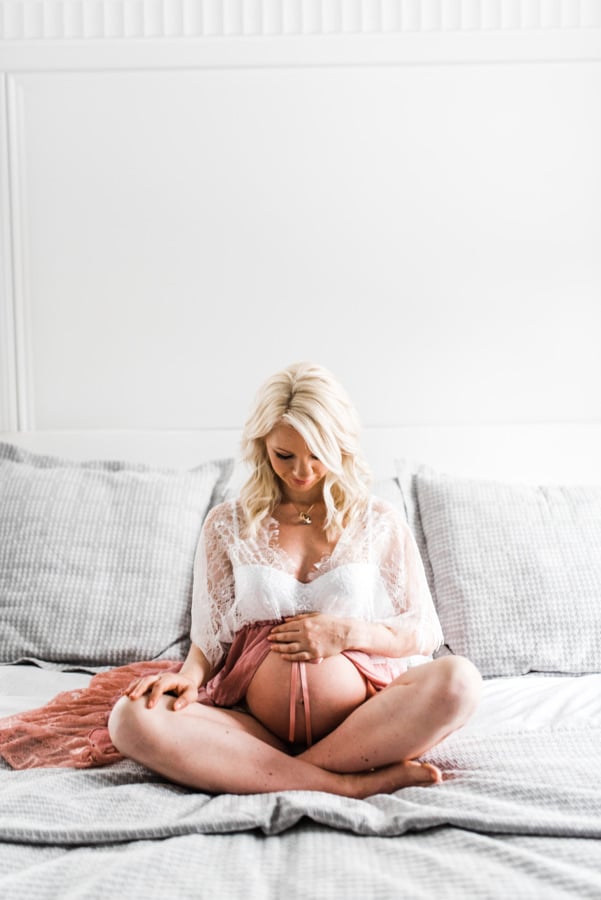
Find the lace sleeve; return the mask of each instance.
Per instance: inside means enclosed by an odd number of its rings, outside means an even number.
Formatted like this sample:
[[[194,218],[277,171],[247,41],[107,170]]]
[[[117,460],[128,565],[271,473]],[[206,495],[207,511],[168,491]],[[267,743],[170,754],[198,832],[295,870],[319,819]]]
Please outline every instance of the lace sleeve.
[[[442,630],[433,603],[420,554],[410,529],[393,508],[389,507],[384,514],[387,520],[385,529],[380,526],[377,530],[380,536],[380,572],[393,606],[398,614],[381,621],[397,633],[402,632],[415,638],[412,653],[428,655],[434,652],[443,642]]]
[[[228,543],[224,538],[228,504],[221,504],[210,511],[204,523],[195,557],[191,619],[191,639],[202,651],[213,668],[220,663],[227,651],[228,645],[220,640],[223,618],[234,601],[234,580],[232,566],[227,550]]]

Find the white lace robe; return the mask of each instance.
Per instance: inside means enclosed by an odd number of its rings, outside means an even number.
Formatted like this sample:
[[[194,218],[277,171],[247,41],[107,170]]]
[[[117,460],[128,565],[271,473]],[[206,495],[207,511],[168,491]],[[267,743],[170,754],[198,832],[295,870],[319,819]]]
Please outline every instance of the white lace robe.
[[[442,643],[442,633],[429,591],[420,556],[411,533],[396,510],[386,501],[373,497],[362,517],[347,526],[331,553],[316,563],[307,583],[296,580],[292,559],[280,545],[277,520],[269,518],[253,540],[241,536],[243,517],[239,502],[234,500],[223,503],[211,510],[204,524],[195,559],[191,638],[214,667],[223,659],[236,633],[246,625],[311,611],[384,623],[395,632],[404,631],[415,638],[413,654],[430,654]]]

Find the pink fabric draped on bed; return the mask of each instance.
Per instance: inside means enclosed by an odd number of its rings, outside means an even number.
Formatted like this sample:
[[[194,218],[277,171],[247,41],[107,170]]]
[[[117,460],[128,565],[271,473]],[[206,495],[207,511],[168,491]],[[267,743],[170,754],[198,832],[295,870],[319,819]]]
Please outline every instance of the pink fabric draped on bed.
[[[0,721],[0,754],[11,767],[18,769],[45,767],[62,767],[85,768],[104,765],[115,762],[123,758],[110,741],[107,724],[111,709],[129,684],[137,678],[156,672],[177,671],[183,663],[170,661],[139,662],[95,675],[86,689],[62,692],[42,707],[16,714]]]

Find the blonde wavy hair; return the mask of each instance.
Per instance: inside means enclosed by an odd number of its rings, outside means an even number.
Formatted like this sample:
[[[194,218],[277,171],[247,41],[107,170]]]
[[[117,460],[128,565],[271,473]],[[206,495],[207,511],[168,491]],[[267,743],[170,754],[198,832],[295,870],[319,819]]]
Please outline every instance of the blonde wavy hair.
[[[278,480],[270,463],[264,439],[280,424],[289,425],[299,433],[309,449],[327,468],[323,490],[326,512],[324,530],[330,540],[334,539],[355,515],[364,511],[368,499],[371,474],[360,450],[358,417],[344,389],[328,370],[312,362],[299,362],[270,377],[260,389],[242,434],[242,456],[251,468],[251,475],[240,491],[240,498],[246,521],[246,536],[255,537],[260,524],[275,508],[282,498]]]

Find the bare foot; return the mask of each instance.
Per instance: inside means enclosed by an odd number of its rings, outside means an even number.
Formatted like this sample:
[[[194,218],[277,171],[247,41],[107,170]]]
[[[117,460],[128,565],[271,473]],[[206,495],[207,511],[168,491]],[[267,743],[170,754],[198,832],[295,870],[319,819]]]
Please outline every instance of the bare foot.
[[[343,777],[349,780],[350,796],[361,799],[380,793],[391,793],[401,788],[411,786],[426,786],[442,782],[442,771],[432,764],[408,760],[403,762],[387,766],[368,772]]]

